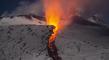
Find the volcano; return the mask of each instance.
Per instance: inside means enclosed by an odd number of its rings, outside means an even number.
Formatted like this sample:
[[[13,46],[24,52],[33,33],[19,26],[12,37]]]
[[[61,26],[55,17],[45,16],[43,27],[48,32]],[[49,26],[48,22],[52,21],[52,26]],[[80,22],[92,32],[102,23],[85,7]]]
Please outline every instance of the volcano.
[[[79,16],[73,16],[72,18],[72,22],[68,27],[64,29],[56,36],[56,40],[52,43],[51,44],[53,47],[53,51],[52,48],[50,52],[49,50],[47,50],[48,41],[50,36],[53,32],[54,27],[52,26],[46,25],[45,18],[43,17],[38,16],[34,15],[20,15],[16,16],[8,16],[0,17],[0,53],[0,60],[6,59],[9,60],[49,60],[53,58],[53,56],[55,56],[54,59],[58,58],[56,59],[60,60],[58,59],[67,60],[102,60],[100,59],[108,60],[109,58],[109,49],[108,45],[109,41],[108,42],[109,37],[109,33],[108,31],[109,29],[107,24],[101,23],[93,22],[87,19],[85,19]],[[51,52],[51,55],[50,53]]]

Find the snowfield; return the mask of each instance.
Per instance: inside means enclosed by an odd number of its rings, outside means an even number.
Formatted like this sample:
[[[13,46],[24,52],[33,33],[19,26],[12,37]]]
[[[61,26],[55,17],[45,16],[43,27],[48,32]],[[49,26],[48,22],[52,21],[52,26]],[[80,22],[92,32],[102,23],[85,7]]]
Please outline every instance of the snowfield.
[[[87,21],[85,22],[86,24],[84,25],[76,23],[71,24],[70,26],[64,29],[60,32],[59,33],[59,34],[56,39],[56,43],[55,43],[58,49],[59,56],[63,59],[61,60],[109,60],[109,28],[108,28],[101,26],[100,28],[100,25],[96,26],[98,24],[92,25],[87,25],[87,23],[86,23]],[[27,16],[18,16],[16,17],[9,17],[1,18],[0,21],[0,26],[5,25],[17,25],[28,24],[35,25],[33,24],[38,25],[46,25],[46,22],[39,19],[34,18],[36,17],[30,16],[28,19]],[[41,53],[38,57],[36,53],[30,54],[23,54],[19,59],[17,58],[13,60],[52,60],[48,55],[46,51],[42,53]],[[42,33],[41,31],[36,34],[38,34]],[[43,28],[39,28],[38,32],[40,29],[44,29]],[[38,47],[33,46],[36,48]],[[95,23],[90,23],[92,24],[93,24]],[[84,21],[83,22],[84,24]],[[88,22],[89,23],[91,22]],[[29,43],[28,44],[29,46]],[[31,53],[31,50],[30,51]]]
[[[56,44],[58,48],[59,52],[59,54],[62,58],[62,60],[108,60],[109,58],[109,35],[105,34],[107,33],[109,33],[108,31],[105,33],[103,31],[101,27],[94,26],[90,26],[84,25],[75,24],[73,25],[68,27],[61,32],[60,33],[57,38],[56,40]]]

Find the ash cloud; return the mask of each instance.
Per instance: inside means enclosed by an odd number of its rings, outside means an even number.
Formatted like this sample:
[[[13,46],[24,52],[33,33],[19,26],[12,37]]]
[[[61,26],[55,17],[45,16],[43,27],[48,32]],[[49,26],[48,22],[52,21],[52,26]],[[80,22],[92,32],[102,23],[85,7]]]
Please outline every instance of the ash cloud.
[[[90,16],[96,14],[103,14],[108,11],[105,10],[109,10],[108,6],[109,4],[108,3],[109,1],[107,0],[89,0],[87,4],[82,6],[84,7],[81,9],[85,10],[82,12],[82,15],[87,16],[85,17]]]
[[[108,6],[109,6],[108,2],[109,3],[109,0],[70,0],[68,1],[68,0],[63,0],[67,4],[63,5],[65,10],[66,9],[66,7],[68,4],[71,4],[71,5],[69,5],[67,8],[68,8],[69,6],[71,6],[71,7],[69,8],[71,10],[72,9],[72,11],[75,10],[72,14],[74,14],[74,12],[76,12],[76,14],[77,14],[83,17],[86,18],[86,19],[89,18],[95,15],[102,16],[103,17],[105,23],[109,24],[109,21],[108,21],[109,18],[108,17],[109,17],[109,14],[108,13],[109,13],[109,7]],[[71,6],[71,5],[74,5],[74,6]],[[72,4],[71,3],[72,3]],[[73,8],[73,9],[72,9]],[[71,13],[71,12],[70,12]],[[107,23],[108,22],[108,23]]]
[[[109,6],[108,2],[109,4],[109,0],[87,0],[88,2],[83,5],[82,6],[81,8],[82,12],[80,12],[80,15],[85,18],[89,18],[94,15],[102,16],[104,21],[104,23],[109,24],[108,18],[109,20],[109,16],[108,12],[109,14],[109,9],[108,4]],[[83,0],[83,2],[84,2],[84,1]]]
[[[103,15],[109,11],[108,4],[109,6],[108,2],[109,4],[109,0],[72,0],[66,1],[68,0],[61,0],[63,1],[67,4],[63,5],[68,7],[71,6],[70,8],[72,8],[76,10],[76,13],[80,14],[81,16],[88,17],[96,14],[100,14]],[[71,4],[68,6],[66,5]],[[66,9],[66,8],[67,7],[63,8]]]

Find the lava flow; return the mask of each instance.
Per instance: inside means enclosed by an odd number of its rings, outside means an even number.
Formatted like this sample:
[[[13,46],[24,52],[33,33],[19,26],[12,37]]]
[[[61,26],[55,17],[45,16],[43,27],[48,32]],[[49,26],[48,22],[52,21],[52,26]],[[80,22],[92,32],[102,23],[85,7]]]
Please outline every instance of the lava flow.
[[[49,56],[53,58],[53,60],[62,60],[58,55],[57,49],[55,45],[55,39],[61,29],[62,30],[68,23],[69,25],[70,20],[69,22],[70,19],[68,18],[70,18],[72,13],[70,12],[71,8],[70,7],[72,6],[69,6],[73,3],[69,4],[68,2],[66,6],[68,6],[64,9],[63,7],[66,7],[62,5],[66,2],[66,0],[43,0],[44,4],[44,8],[45,14],[47,25],[51,25],[55,26],[55,29],[53,31],[54,33],[50,36],[49,41],[48,48],[48,52]],[[70,2],[72,1],[67,1],[69,2]]]
[[[47,25],[51,25],[55,26],[55,29],[53,30],[54,34],[53,33],[49,39],[49,43],[50,43],[54,41],[56,36],[57,36],[59,29],[60,31],[62,27],[60,23],[61,23],[61,13],[62,11],[61,6],[59,1],[61,0],[50,0],[52,1],[48,0],[44,0],[45,14],[46,19],[47,23]]]
[[[44,0],[45,14],[46,19],[47,23],[47,25],[51,25],[55,26],[55,29],[53,30],[53,34],[50,36],[48,46],[48,52],[49,56],[53,58],[53,60],[61,60],[61,59],[58,55],[57,49],[55,45],[55,39],[59,31],[60,31],[62,27],[61,20],[61,15],[62,17],[61,13],[62,11],[61,7],[60,0]]]
[[[75,4],[74,6],[74,1],[77,1],[75,0],[67,0],[69,1],[65,0],[43,0],[44,6],[45,15],[46,19],[47,25],[54,25],[56,27],[53,32],[55,33],[53,34],[52,34],[49,40],[49,43],[53,42],[55,39],[55,38],[60,30],[62,30],[66,25],[70,24],[71,20],[70,22],[71,19],[69,19],[73,16],[71,15],[74,15],[74,11],[75,13],[74,8]]]

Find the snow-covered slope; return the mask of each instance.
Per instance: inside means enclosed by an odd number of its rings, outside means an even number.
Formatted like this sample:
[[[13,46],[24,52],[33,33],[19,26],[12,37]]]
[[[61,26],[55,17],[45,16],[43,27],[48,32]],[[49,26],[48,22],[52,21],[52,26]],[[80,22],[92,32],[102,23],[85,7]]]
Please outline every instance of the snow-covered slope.
[[[42,56],[44,57],[40,59],[44,60],[46,56],[47,59],[47,51],[48,39],[52,32],[53,28],[53,26],[39,25],[31,25],[27,24],[29,25],[10,25],[0,26],[0,60],[39,60],[38,56],[39,57]]]
[[[57,37],[56,40],[56,44],[58,48],[59,52],[59,54],[62,58],[62,60],[108,60],[109,58],[109,34],[106,33],[109,33],[109,31],[106,32],[102,27],[98,26],[85,25],[74,23],[75,24],[71,25],[70,26],[66,28],[61,32],[60,33]],[[107,30],[108,30],[108,28],[104,28]]]
[[[18,16],[14,16],[4,17],[0,17],[0,60],[46,60],[50,59],[48,55],[47,57],[47,51],[48,39],[52,32],[53,26],[47,26],[45,22],[45,21],[42,20],[42,17],[31,15],[20,15]]]
[[[68,27],[64,29],[64,30],[60,32],[56,39],[56,43],[55,43],[58,49],[58,52],[59,54],[62,58],[62,60],[108,60],[109,58],[109,31],[108,33],[109,29],[109,28],[104,26],[105,25],[99,25],[101,24],[91,22],[87,20],[85,20],[81,18],[74,19],[73,23]],[[0,18],[0,24],[1,26],[8,25],[20,25],[24,24],[35,25],[33,24],[38,25],[46,25],[45,21],[43,21],[42,17],[37,17],[37,19],[35,15],[35,17],[30,15],[29,16],[27,15],[22,15],[24,16],[4,17]],[[45,53],[43,54],[39,55],[41,56],[36,57],[36,55],[32,55],[28,54],[21,56],[23,57],[19,59],[22,60],[51,60],[48,56],[47,57]],[[44,29],[42,28],[38,28],[38,31],[40,30],[39,29]],[[43,32],[38,32],[38,35],[39,34]],[[18,60],[17,58],[16,60]]]
[[[0,18],[0,25],[18,25],[25,24],[29,24],[42,25],[46,25],[46,23],[43,19],[42,21],[43,18],[39,16],[33,15],[20,15],[16,16],[9,16],[5,17],[7,16],[1,17]]]

